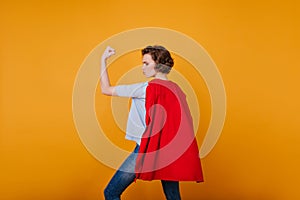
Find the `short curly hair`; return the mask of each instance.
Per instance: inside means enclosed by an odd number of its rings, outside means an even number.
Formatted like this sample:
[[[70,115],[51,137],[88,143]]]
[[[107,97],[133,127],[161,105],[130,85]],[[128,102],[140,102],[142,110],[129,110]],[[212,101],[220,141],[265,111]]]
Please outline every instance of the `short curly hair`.
[[[170,53],[165,47],[157,45],[153,45],[155,46],[148,46],[141,50],[142,54],[142,55],[149,54],[150,54],[152,58],[155,62],[157,64],[155,67],[155,71],[163,73],[168,74],[171,70],[174,64],[174,61]]]

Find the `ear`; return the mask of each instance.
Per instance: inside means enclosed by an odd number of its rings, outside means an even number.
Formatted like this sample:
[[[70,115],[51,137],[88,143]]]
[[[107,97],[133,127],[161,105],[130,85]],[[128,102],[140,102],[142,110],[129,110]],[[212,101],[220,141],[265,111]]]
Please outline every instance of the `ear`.
[[[159,63],[155,65],[154,69],[157,71],[159,71],[159,69],[163,67],[163,64]]]

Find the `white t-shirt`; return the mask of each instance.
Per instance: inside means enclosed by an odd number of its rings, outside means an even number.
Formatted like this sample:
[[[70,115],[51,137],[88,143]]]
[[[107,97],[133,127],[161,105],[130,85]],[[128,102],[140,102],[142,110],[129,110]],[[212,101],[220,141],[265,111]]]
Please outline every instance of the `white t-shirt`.
[[[141,140],[141,138],[145,130],[146,125],[145,122],[145,113],[146,115],[145,106],[145,102],[146,90],[148,83],[149,82],[142,82],[144,83],[139,83],[128,85],[119,85],[115,87],[115,91],[118,96],[123,97],[131,97],[132,99],[131,105],[128,117],[127,125],[126,130],[126,134],[125,138],[129,140],[132,140],[139,144],[140,144]]]

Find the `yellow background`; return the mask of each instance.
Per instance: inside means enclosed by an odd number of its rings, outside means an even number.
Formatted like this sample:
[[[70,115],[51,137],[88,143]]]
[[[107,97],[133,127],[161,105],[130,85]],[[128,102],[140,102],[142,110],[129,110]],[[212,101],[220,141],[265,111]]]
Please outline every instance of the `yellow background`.
[[[103,199],[102,192],[114,171],[93,158],[87,151],[78,136],[73,122],[72,109],[72,91],[77,72],[84,59],[95,46],[114,34],[131,29],[151,26],[169,28],[189,35],[206,49],[217,65],[223,78],[227,96],[227,114],[224,128],[218,143],[210,154],[203,159],[205,183],[181,183],[181,191],[183,199],[232,200],[249,199],[292,200],[300,198],[299,185],[300,151],[299,147],[300,139],[299,117],[300,107],[299,83],[300,27],[299,1],[295,0],[279,1],[275,0],[259,1],[218,0],[154,1],[101,1],[11,1],[5,0],[0,2],[0,96],[0,199],[10,200],[15,199],[56,199],[60,200]],[[163,199],[160,182],[138,182],[128,189],[124,194],[124,199]],[[96,106],[101,117],[100,102]],[[130,147],[131,143],[127,145],[123,140],[125,148]]]

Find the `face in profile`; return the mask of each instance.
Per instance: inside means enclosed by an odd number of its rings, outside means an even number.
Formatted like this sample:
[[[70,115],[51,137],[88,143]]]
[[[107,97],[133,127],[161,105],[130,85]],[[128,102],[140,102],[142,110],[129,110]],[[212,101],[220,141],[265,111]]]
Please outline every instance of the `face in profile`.
[[[143,55],[143,60],[142,58],[143,65],[142,67],[143,73],[147,78],[152,77],[154,77],[156,74],[157,73],[155,69],[156,64],[154,60],[153,60],[151,55],[150,54],[147,54]]]

